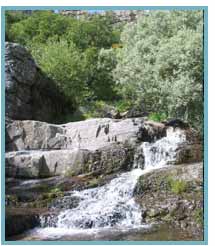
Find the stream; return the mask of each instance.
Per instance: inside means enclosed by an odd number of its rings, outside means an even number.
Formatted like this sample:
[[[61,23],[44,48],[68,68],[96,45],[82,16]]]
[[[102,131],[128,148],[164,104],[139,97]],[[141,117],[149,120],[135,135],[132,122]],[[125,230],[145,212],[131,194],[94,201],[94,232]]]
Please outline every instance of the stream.
[[[144,240],[145,237],[143,236],[153,232],[153,225],[142,223],[142,215],[140,206],[134,200],[133,194],[138,178],[142,175],[155,169],[164,167],[165,165],[170,164],[175,161],[177,148],[187,140],[181,131],[173,130],[171,127],[167,132],[167,136],[153,143],[144,142],[140,147],[144,156],[144,165],[139,166],[128,172],[120,174],[108,183],[100,187],[93,188],[80,191],[70,191],[67,196],[73,197],[79,200],[78,205],[74,208],[63,210],[53,218],[45,218],[41,216],[41,227],[38,227],[25,233],[22,240]],[[174,234],[178,232],[171,232]]]

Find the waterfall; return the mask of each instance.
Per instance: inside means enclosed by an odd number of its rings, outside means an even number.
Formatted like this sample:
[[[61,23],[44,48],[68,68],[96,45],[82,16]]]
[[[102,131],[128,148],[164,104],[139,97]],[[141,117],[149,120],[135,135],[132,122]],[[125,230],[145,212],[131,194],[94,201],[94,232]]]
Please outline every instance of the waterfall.
[[[186,142],[186,136],[184,132],[180,129],[175,129],[171,127],[167,129],[166,133],[166,137],[161,138],[163,139],[158,140],[154,143],[143,142],[141,146],[144,158],[144,169],[158,168],[168,164],[173,164],[176,160],[177,149],[184,143]]]
[[[81,202],[78,207],[73,209],[67,210],[61,213],[58,217],[57,227],[62,228],[80,228],[84,229],[89,228],[101,228],[117,226],[127,227],[131,227],[134,225],[141,225],[141,214],[138,206],[135,202],[133,196],[133,192],[136,182],[138,178],[144,171],[140,169],[137,169],[130,172],[124,173],[120,175],[109,183],[101,187],[80,191],[81,192],[76,191],[71,194],[80,197]]]
[[[60,212],[60,213],[55,220],[55,224],[53,229],[53,223],[42,220],[41,221],[47,232],[47,229],[54,230],[75,230],[82,231],[92,229],[122,228],[125,229],[139,227],[143,226],[142,221],[141,210],[139,206],[135,201],[133,197],[133,192],[138,179],[142,175],[152,169],[159,168],[174,161],[176,157],[176,151],[179,146],[186,141],[186,137],[181,130],[171,128],[167,130],[167,136],[153,143],[144,142],[141,146],[144,157],[144,169],[137,168],[125,173],[123,173],[108,183],[100,187],[88,189],[80,191],[70,191],[69,196],[78,197],[80,202],[76,208],[68,209]]]

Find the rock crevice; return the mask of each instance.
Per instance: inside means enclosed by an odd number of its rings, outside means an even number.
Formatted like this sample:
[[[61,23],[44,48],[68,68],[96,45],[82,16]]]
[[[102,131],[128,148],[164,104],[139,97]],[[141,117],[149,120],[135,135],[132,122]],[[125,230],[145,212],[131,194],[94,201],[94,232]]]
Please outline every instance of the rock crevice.
[[[66,110],[74,110],[71,105],[65,100],[64,96],[57,87],[54,81],[53,81],[44,74],[36,64],[29,52],[22,46],[18,44],[6,42],[5,47],[5,79],[6,101],[6,119],[24,120],[38,120],[50,122],[56,122],[60,116],[66,112]]]

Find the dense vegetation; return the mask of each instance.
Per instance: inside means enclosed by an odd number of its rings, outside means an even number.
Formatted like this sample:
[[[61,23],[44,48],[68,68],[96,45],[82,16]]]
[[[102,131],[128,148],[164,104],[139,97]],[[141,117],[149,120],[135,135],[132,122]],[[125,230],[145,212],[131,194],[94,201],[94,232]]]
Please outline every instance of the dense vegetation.
[[[200,124],[203,114],[203,21],[202,12],[190,11],[178,11],[152,12],[147,17],[140,19],[136,25],[130,25],[126,26],[121,36],[123,48],[119,53],[117,67],[115,71],[116,79],[122,86],[121,90],[123,97],[132,100],[143,100],[148,110],[165,114],[167,116],[177,117],[196,124]]]
[[[149,11],[135,22],[124,25],[113,25],[113,14],[108,14],[104,16],[95,15],[89,19],[76,19],[47,11],[36,11],[30,16],[17,11],[6,12],[6,40],[16,42],[28,47],[36,61],[47,75],[54,79],[59,87],[64,93],[77,107],[92,105],[91,113],[86,116],[94,116],[96,106],[105,107],[110,104],[120,111],[124,111],[136,105],[143,105],[145,111],[150,113],[150,117],[156,120],[162,120],[172,117],[180,118],[201,129],[203,116],[203,13],[199,11]]]

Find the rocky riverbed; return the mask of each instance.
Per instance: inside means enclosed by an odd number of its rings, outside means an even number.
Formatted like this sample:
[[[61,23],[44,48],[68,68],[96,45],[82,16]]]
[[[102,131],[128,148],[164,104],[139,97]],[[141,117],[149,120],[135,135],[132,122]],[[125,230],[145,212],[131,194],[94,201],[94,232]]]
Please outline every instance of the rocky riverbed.
[[[173,224],[174,230],[188,231],[192,238],[202,240],[203,234],[203,171],[201,143],[197,134],[193,129],[167,126],[140,118],[120,120],[106,119],[95,119],[61,125],[56,125],[34,121],[13,121],[7,124],[6,183],[6,236],[10,238],[27,230],[36,227],[37,229],[30,232],[26,238],[40,237],[47,229],[50,233],[45,240],[52,240],[52,230],[59,241],[68,238],[88,238],[87,231],[104,230],[104,239],[109,236],[108,230],[115,230],[114,238],[127,238],[119,228],[126,228],[131,238],[135,235],[140,238],[155,225]],[[77,237],[77,232],[68,234],[67,230],[74,229],[82,230]],[[12,220],[17,221],[12,229],[9,225]],[[138,175],[132,176],[136,171]],[[63,230],[66,234],[59,233]],[[74,214],[78,216],[75,220]],[[101,207],[105,204],[105,209]],[[61,236],[57,236],[58,232]]]
[[[203,229],[204,225],[203,214],[203,154],[202,141],[198,133],[186,124],[177,119],[169,122],[161,123],[150,121],[144,117],[137,117],[133,114],[128,118],[121,119],[103,118],[97,118],[63,124],[52,124],[54,118],[58,113],[63,114],[68,106],[51,80],[45,77],[26,50],[17,44],[6,43],[6,134],[5,152],[6,212],[6,240],[160,240],[203,240]]]

